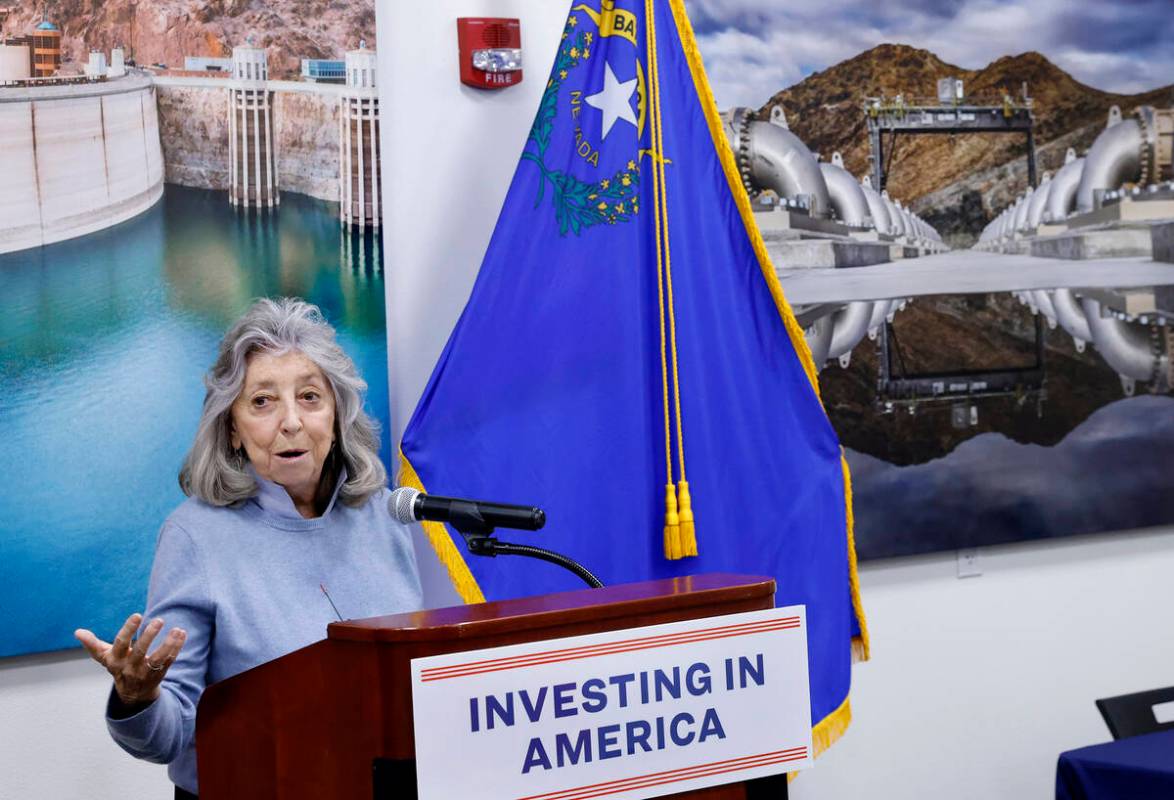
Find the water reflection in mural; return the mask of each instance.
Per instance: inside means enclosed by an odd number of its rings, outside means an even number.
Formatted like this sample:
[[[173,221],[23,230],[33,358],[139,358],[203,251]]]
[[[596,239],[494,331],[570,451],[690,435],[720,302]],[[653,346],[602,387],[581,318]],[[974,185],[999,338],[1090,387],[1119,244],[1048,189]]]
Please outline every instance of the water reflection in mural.
[[[123,617],[141,606],[158,526],[182,497],[175,476],[195,428],[203,395],[202,379],[224,329],[258,296],[295,295],[319,304],[371,387],[367,410],[387,428],[387,406],[383,277],[378,237],[341,232],[334,206],[288,193],[272,215],[236,214],[221,193],[168,186],[162,204],[126,224],[69,242],[0,256],[0,285],[5,303],[0,319],[0,377],[9,390],[0,410],[0,438],[9,457],[0,477],[0,656],[72,646],[71,632],[78,625],[112,633]],[[381,451],[387,463],[391,452],[385,433]]]

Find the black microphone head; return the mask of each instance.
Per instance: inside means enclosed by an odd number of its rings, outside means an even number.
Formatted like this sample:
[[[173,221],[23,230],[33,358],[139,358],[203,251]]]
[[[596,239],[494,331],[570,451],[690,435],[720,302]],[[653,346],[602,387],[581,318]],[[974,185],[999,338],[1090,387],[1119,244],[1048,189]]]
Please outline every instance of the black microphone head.
[[[392,517],[404,524],[411,524],[417,522],[414,512],[414,503],[420,492],[412,487],[399,487],[392,491],[388,500],[388,508]]]

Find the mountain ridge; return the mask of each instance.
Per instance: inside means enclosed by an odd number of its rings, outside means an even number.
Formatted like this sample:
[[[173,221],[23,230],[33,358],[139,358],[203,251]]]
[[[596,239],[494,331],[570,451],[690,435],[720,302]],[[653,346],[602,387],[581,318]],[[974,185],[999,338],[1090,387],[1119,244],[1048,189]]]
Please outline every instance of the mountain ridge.
[[[114,47],[124,47],[126,56],[141,65],[160,63],[182,69],[185,56],[229,57],[234,45],[244,45],[251,36],[256,45],[268,49],[269,75],[275,79],[291,79],[299,75],[301,58],[342,58],[344,51],[357,48],[361,39],[375,47],[375,8],[373,0],[352,3],[341,0],[57,0],[49,8],[48,18],[61,29],[65,72],[80,72],[91,48],[108,52]],[[2,28],[5,36],[30,33],[41,18],[40,3],[25,3],[10,10]]]

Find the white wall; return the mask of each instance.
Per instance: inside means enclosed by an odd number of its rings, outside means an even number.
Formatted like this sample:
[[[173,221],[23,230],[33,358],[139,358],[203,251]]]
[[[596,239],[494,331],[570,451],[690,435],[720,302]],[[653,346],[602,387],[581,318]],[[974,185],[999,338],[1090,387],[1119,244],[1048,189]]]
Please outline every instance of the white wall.
[[[979,553],[983,576],[958,579],[954,553],[865,565],[861,577],[873,646],[872,661],[854,667],[852,701],[855,720],[845,737],[790,787],[796,800],[843,798],[1045,798],[1054,796],[1055,766],[1060,751],[1111,739],[1093,703],[1097,698],[1174,684],[1174,637],[1170,617],[1174,602],[1174,528],[995,548]]]
[[[569,0],[431,0],[427,3],[407,4],[379,0],[377,9],[384,241],[392,440],[398,441],[469,294],[538,105],[570,6]],[[495,91],[473,89],[460,84],[456,18],[482,16],[520,18],[524,68],[522,84]]]
[[[1174,644],[1169,615],[1174,602],[1174,529],[1008,546],[980,551],[981,577],[957,579],[953,553],[863,565],[861,582],[873,640],[873,661],[855,667],[852,697],[855,719],[846,736],[790,787],[795,800],[946,798],[1051,798],[1056,756],[1063,750],[1110,739],[1092,703],[1098,697],[1174,684]],[[100,715],[108,685],[100,669],[78,652],[0,661],[0,800],[168,798],[170,789],[162,767],[134,761],[109,741]]]
[[[131,800],[163,800],[172,796],[173,788],[162,766],[136,761],[117,747],[107,734],[102,714],[109,684],[104,671],[77,647],[76,651],[0,660],[0,800]]]
[[[391,440],[397,444],[470,292],[543,91],[570,5],[569,0],[431,0],[427,3],[407,4],[378,0],[377,25],[385,276],[389,371]],[[525,75],[519,85],[492,91],[471,89],[460,83],[456,18],[481,16],[519,18]],[[459,601],[445,573],[417,525],[415,545],[428,606],[450,605]]]

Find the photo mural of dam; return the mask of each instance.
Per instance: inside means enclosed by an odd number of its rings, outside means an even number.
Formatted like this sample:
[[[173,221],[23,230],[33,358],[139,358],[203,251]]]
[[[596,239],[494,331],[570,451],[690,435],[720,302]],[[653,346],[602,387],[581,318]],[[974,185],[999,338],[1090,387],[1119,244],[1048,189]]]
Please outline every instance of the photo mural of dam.
[[[337,206],[290,192],[283,195],[280,207],[264,213],[235,211],[220,192],[167,185],[161,202],[147,212],[115,227],[50,246],[0,255],[0,283],[5,289],[5,314],[0,315],[0,376],[10,392],[0,408],[0,437],[11,456],[9,468],[0,473],[0,608],[0,655],[71,647],[76,626],[113,632],[129,613],[142,608],[157,530],[165,517],[183,499],[176,476],[197,425],[204,393],[202,379],[225,329],[256,297],[294,295],[319,305],[370,387],[366,409],[387,430],[384,286],[378,233],[349,232],[339,224]],[[390,446],[384,433],[380,455],[390,464]]]
[[[338,20],[332,35],[290,48],[260,45],[254,29],[183,38],[170,28],[156,40],[80,9],[56,9],[65,16],[56,23],[0,8],[0,285],[6,305],[0,320],[0,375],[13,390],[0,408],[0,434],[19,464],[0,478],[0,657],[75,647],[72,630],[85,626],[110,639],[128,613],[142,610],[158,528],[183,498],[176,477],[198,421],[204,392],[202,379],[225,329],[259,296],[298,296],[320,306],[371,388],[367,410],[387,431],[387,355],[380,239],[379,114],[375,50],[366,46],[374,18]],[[22,33],[33,26],[61,46],[51,64],[35,71],[44,48]],[[393,453],[384,433],[380,455],[390,465]],[[144,57],[162,44],[169,49],[166,58]],[[67,54],[80,48],[89,55],[85,65]]]

